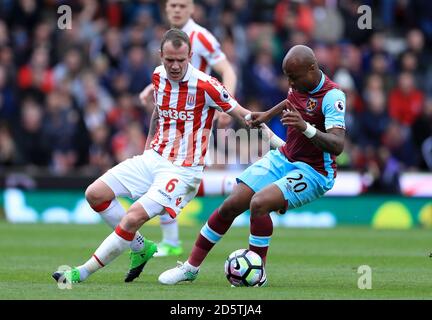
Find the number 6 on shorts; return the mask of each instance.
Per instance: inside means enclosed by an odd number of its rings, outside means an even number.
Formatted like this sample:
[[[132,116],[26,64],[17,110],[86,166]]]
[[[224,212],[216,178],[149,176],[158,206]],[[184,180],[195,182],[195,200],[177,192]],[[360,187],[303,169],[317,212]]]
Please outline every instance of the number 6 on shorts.
[[[166,185],[165,190],[169,193],[173,192],[176,186],[176,185],[179,181],[178,179],[174,178],[170,180]]]

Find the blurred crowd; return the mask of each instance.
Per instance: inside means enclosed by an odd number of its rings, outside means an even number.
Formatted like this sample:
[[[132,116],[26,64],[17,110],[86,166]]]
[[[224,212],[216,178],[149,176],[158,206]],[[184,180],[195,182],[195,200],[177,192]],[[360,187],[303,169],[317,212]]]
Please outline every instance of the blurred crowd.
[[[281,62],[287,50],[295,44],[307,44],[313,48],[323,71],[342,87],[347,95],[347,139],[344,152],[338,159],[339,168],[366,173],[370,180],[367,186],[376,190],[397,191],[397,178],[402,171],[429,171],[432,167],[432,2],[425,0],[386,0],[378,1],[331,0],[195,0],[194,20],[214,33],[227,57],[234,66],[239,79],[236,97],[244,106],[252,110],[266,110],[286,97],[288,84],[281,71]],[[152,110],[139,104],[138,93],[150,83],[152,70],[160,63],[158,51],[161,37],[167,29],[163,1],[142,0],[138,1],[93,0],[62,1],[58,0],[0,0],[0,170],[16,167],[33,168],[45,167],[55,174],[78,172],[99,174],[119,162],[143,151]],[[56,9],[63,3],[72,7],[72,24],[70,29],[59,29],[57,21],[60,16]],[[358,28],[359,6],[365,4],[372,7],[372,29]],[[285,130],[277,118],[268,125],[281,137],[285,138]]]

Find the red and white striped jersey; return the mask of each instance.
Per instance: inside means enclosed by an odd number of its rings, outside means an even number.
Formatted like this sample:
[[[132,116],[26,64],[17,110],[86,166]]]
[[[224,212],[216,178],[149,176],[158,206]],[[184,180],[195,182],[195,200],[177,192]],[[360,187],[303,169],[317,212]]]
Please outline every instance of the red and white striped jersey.
[[[163,65],[156,68],[153,74],[152,81],[154,88],[154,100],[159,114],[158,125],[150,147],[175,164],[181,166],[204,166],[204,157],[208,148],[215,110],[230,112],[236,107],[238,103],[218,80],[200,71],[189,64],[188,69],[182,81],[177,82],[168,79],[166,71]]]
[[[211,70],[211,66],[226,58],[225,54],[221,50],[219,42],[216,39],[208,30],[194,22],[193,18],[189,20],[186,24],[182,29],[190,38],[192,54],[191,64],[196,68],[210,75]]]

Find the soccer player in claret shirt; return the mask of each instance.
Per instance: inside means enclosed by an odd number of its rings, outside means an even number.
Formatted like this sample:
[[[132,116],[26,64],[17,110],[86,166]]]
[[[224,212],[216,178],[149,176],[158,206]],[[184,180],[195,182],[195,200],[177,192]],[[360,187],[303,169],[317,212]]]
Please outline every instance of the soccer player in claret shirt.
[[[125,279],[127,283],[139,276],[148,260],[153,256],[157,249],[156,244],[142,237],[138,231],[142,225],[155,216],[168,212],[173,219],[195,195],[202,178],[204,165],[204,158],[208,149],[210,134],[216,109],[225,112],[246,126],[245,117],[250,112],[240,106],[219,81],[193,67],[190,63],[192,53],[189,37],[182,30],[170,29],[164,36],[161,43],[161,55],[162,65],[156,68],[153,74],[155,112],[160,116],[156,118],[158,129],[152,122],[149,135],[154,137],[149,148],[142,154],[126,160],[109,170],[86,189],[86,197],[91,207],[96,211],[115,229],[101,244],[89,260],[82,265],[65,272],[56,271],[52,277],[57,281],[82,282],[94,272],[107,265],[127,249],[131,248],[131,267]],[[126,214],[116,197],[126,196],[136,199]]]
[[[300,207],[320,197],[333,187],[336,175],[336,165],[335,158],[343,151],[345,132],[345,94],[319,68],[318,63],[312,50],[308,47],[299,45],[291,48],[284,58],[282,67],[291,87],[287,98],[269,111],[251,113],[251,124],[255,126],[268,121],[276,115],[282,115],[282,123],[288,127],[286,144],[278,149],[270,151],[261,159],[246,169],[237,179],[238,183],[231,194],[211,216],[200,232],[187,262],[166,271],[159,276],[159,281],[164,284],[175,284],[181,281],[192,281],[197,277],[200,266],[209,252],[228,230],[236,217],[250,208],[251,214],[249,244],[249,249],[259,254],[265,263],[273,228],[270,212],[277,211],[285,213],[287,209]],[[267,278],[265,273],[257,287],[266,284]]]
[[[233,68],[222,51],[219,43],[215,37],[206,29],[195,22],[191,17],[194,11],[194,0],[167,0],[165,6],[166,15],[171,27],[180,29],[186,33],[190,39],[192,50],[191,64],[199,70],[208,74],[213,70],[221,77],[221,81],[229,93],[234,97],[236,88],[237,78],[236,74]],[[177,219],[170,217],[168,213],[160,216],[160,223],[162,231],[162,240],[158,245],[158,251],[155,256],[161,256],[180,255],[183,251],[179,237],[179,229]],[[143,104],[152,103],[151,100],[153,93],[153,84],[149,84],[140,94],[140,99]],[[218,128],[226,128],[233,118],[223,113],[216,112],[215,118],[218,117]]]

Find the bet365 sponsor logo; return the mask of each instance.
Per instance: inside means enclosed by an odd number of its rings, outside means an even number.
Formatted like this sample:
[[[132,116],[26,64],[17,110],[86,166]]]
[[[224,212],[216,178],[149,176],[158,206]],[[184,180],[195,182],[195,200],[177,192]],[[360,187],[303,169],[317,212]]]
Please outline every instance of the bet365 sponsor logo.
[[[165,110],[161,110],[159,107],[159,116],[161,117],[168,118],[173,120],[190,121],[194,120],[194,111],[188,111],[182,110],[184,111],[178,111],[174,109]]]

